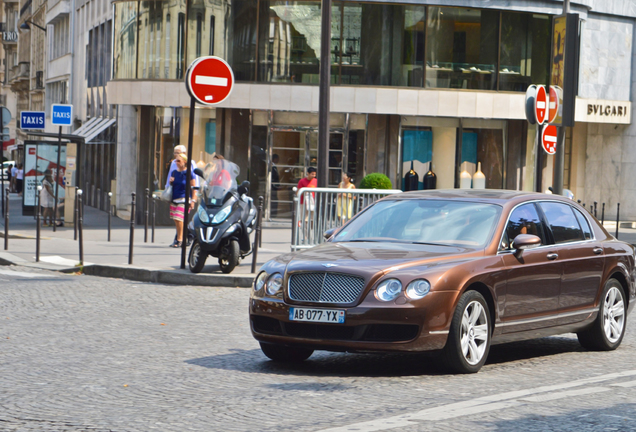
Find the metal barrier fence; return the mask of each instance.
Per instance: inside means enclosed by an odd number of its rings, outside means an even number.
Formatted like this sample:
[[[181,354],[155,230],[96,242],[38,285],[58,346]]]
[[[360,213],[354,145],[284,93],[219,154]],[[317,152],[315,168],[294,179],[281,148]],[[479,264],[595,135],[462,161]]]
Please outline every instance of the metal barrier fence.
[[[294,197],[292,221],[292,242],[291,247],[292,251],[309,248],[324,242],[324,232],[332,228],[340,227],[368,205],[386,196],[401,193],[401,190],[355,189],[317,188],[301,188]]]

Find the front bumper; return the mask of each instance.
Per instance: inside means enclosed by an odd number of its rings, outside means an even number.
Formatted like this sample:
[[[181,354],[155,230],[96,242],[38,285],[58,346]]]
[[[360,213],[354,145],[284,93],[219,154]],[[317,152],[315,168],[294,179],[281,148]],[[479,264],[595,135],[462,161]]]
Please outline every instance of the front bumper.
[[[371,291],[359,305],[352,307],[340,307],[336,305],[314,304],[290,304],[279,298],[259,297],[253,293],[249,303],[251,332],[258,341],[291,346],[302,346],[318,350],[358,352],[381,351],[429,351],[443,348],[446,342],[452,314],[458,293],[449,291],[441,292],[432,292],[418,302],[410,302],[401,297],[395,301],[387,303],[378,301]],[[332,324],[289,321],[289,307],[305,307],[315,309],[345,309],[345,324]]]

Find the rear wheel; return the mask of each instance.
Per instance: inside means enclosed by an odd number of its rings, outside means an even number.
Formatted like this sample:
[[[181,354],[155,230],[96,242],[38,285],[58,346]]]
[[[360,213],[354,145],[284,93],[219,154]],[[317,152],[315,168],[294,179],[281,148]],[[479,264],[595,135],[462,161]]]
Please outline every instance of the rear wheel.
[[[609,279],[605,285],[601,299],[598,315],[592,326],[585,330],[577,333],[579,341],[583,347],[591,350],[602,351],[608,351],[616,349],[621,343],[625,332],[626,316],[626,306],[623,288],[619,281],[615,279]]]
[[[455,373],[477,373],[485,363],[490,349],[490,315],[487,303],[482,295],[476,291],[467,291],[460,299],[453,316],[446,345],[443,350],[444,367]]]
[[[190,271],[194,273],[200,273],[204,267],[207,258],[207,254],[202,251],[201,246],[198,240],[195,240],[192,244],[190,251],[189,256],[188,262]]]
[[[309,358],[313,354],[313,350],[305,348],[294,347],[265,343],[260,343],[261,349],[266,356],[272,360],[280,362],[289,362],[287,363],[301,362]]]
[[[238,242],[235,240],[231,240],[228,245],[223,248],[222,253],[218,260],[220,266],[223,273],[231,273],[238,264],[239,262],[239,254],[240,254]]]

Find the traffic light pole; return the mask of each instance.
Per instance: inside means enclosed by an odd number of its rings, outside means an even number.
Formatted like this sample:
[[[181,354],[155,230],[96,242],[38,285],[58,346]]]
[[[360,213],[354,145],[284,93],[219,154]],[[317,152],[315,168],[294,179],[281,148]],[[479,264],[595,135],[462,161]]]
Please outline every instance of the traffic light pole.
[[[321,17],[321,41],[320,58],[319,81],[319,119],[318,142],[318,162],[317,179],[318,187],[327,187],[328,177],[328,158],[330,103],[331,54],[331,0],[322,0]]]

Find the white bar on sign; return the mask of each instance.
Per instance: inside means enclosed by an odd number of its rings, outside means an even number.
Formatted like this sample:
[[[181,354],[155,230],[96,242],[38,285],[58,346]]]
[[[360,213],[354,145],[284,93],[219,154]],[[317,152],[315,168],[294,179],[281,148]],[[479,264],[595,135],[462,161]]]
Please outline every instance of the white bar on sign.
[[[545,102],[541,101],[537,101],[536,104],[537,108],[541,109],[545,109],[546,105]],[[197,78],[198,80],[198,75]]]
[[[552,142],[556,143],[557,141],[557,137],[555,136],[545,135],[544,140],[544,141],[548,142]]]
[[[228,87],[228,79],[226,78],[197,75],[195,78],[195,83],[197,84],[215,86],[219,86]]]
[[[549,106],[551,110],[555,108],[555,101],[550,101],[550,102]]]

